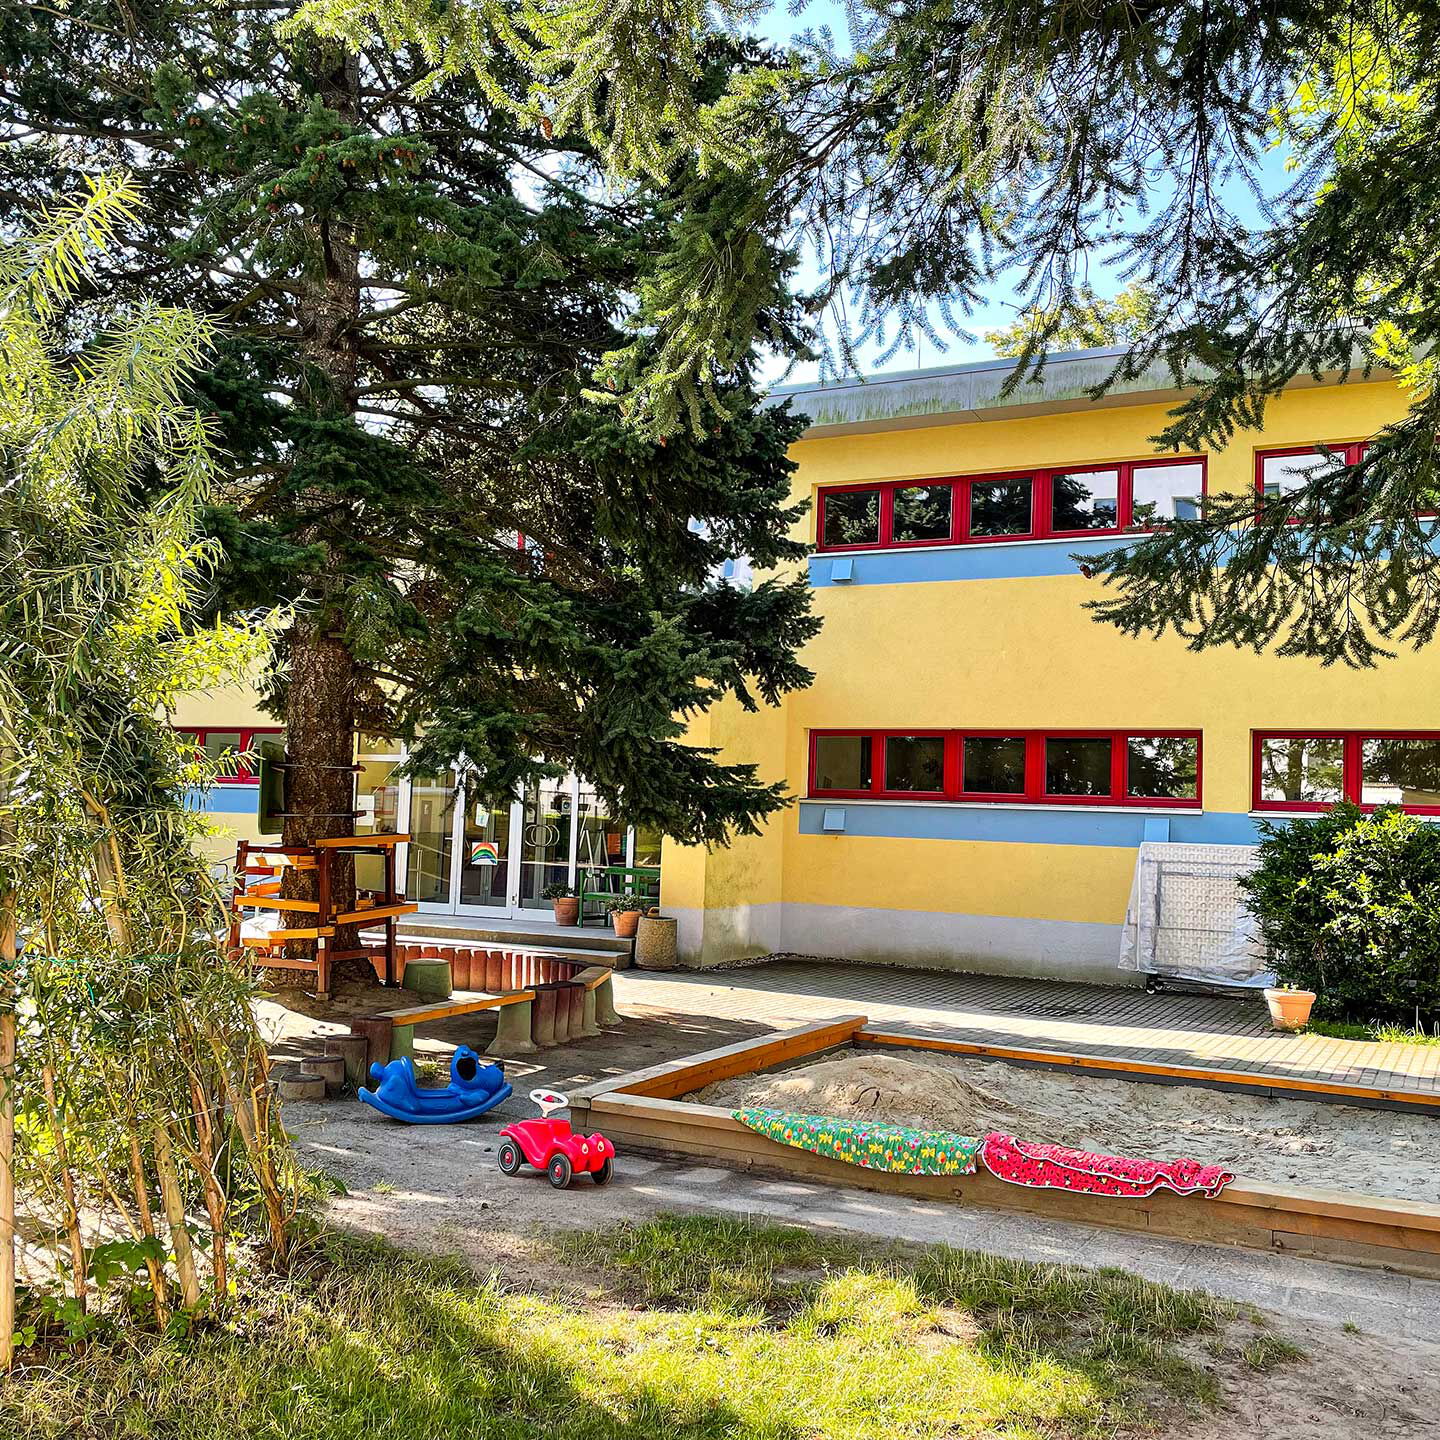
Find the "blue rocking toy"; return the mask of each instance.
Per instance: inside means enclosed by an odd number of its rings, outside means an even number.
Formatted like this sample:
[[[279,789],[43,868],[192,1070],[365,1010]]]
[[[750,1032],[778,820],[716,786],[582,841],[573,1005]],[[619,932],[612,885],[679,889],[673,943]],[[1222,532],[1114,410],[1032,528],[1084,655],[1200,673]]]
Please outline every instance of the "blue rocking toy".
[[[414,1124],[434,1124],[460,1122],[479,1117],[505,1100],[513,1092],[499,1063],[484,1063],[476,1052],[463,1044],[452,1054],[450,1084],[443,1089],[423,1089],[418,1086],[412,1061],[404,1056],[385,1065],[373,1064],[369,1073],[374,1088],[360,1088],[359,1099],[397,1121]]]

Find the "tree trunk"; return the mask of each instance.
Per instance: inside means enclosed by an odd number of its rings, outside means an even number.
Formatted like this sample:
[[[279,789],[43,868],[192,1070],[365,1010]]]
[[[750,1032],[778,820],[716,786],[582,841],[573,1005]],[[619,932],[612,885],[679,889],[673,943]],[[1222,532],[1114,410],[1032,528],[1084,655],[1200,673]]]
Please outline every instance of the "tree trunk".
[[[353,771],[358,669],[343,637],[345,602],[343,578],[332,552],[316,583],[316,604],[290,633],[291,674],[286,709],[288,793],[283,838],[285,844],[313,844],[316,840],[353,833]],[[311,239],[319,259],[297,308],[309,372],[305,400],[316,414],[338,418],[353,416],[358,369],[356,337],[361,297],[359,253],[352,226],[324,218],[313,225]],[[358,59],[342,47],[327,44],[318,51],[315,90],[321,101],[348,123],[357,118]],[[344,525],[332,490],[319,485],[315,492],[316,525],[301,537],[304,543],[328,545],[334,532],[326,527]],[[354,909],[353,861],[338,856],[332,875],[332,893],[337,911]],[[315,873],[287,871],[281,893],[288,898],[316,898]],[[335,950],[355,949],[358,933],[347,925],[330,942]],[[303,925],[294,915],[286,923]]]

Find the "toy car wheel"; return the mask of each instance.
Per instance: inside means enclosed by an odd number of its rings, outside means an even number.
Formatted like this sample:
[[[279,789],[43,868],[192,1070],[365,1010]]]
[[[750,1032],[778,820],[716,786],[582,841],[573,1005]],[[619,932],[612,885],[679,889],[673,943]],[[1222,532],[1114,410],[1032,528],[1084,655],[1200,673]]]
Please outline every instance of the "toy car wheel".
[[[548,1163],[546,1170],[547,1175],[552,1186],[556,1188],[566,1188],[571,1182],[573,1171],[572,1163],[565,1154],[555,1154]]]
[[[613,1177],[614,1168],[612,1159],[607,1157],[597,1170],[592,1172],[593,1183],[597,1186],[607,1185]]]
[[[500,1147],[497,1158],[499,1167],[506,1176],[512,1176],[518,1173],[521,1167],[523,1157],[517,1144],[511,1140],[506,1140]]]

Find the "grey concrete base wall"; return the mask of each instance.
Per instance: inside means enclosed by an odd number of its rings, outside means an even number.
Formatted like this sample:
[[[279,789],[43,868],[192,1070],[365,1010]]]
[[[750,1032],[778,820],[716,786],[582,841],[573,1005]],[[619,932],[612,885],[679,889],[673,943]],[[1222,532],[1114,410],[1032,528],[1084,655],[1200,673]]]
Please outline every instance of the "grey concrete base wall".
[[[1121,926],[1008,917],[807,904],[785,903],[716,910],[677,910],[681,962],[702,969],[777,952],[869,963],[1113,984],[1137,984],[1135,973],[1118,970]]]

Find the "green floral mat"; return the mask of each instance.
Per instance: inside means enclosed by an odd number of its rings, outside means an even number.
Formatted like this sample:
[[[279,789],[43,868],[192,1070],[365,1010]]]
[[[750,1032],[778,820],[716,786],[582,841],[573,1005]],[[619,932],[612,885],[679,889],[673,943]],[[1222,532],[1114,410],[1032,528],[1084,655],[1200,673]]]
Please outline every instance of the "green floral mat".
[[[928,1131],[893,1125],[848,1121],[830,1117],[790,1113],[764,1107],[732,1110],[734,1118],[769,1139],[839,1161],[891,1173],[937,1175],[974,1174],[980,1139],[939,1131]]]

